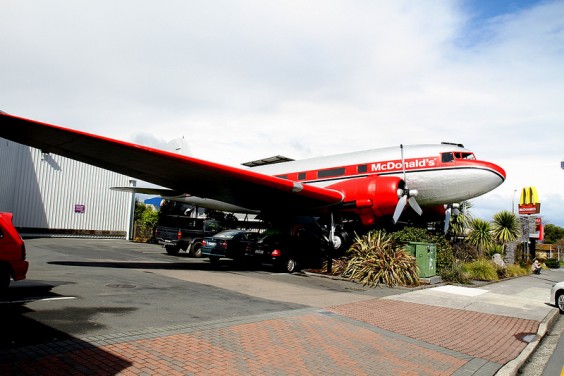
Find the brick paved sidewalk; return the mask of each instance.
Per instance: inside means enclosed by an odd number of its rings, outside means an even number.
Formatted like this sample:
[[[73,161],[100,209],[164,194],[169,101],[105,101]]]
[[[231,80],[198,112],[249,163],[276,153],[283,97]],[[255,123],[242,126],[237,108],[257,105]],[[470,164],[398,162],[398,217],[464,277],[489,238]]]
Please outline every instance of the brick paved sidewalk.
[[[502,365],[516,358],[528,344],[521,339],[527,335],[536,335],[540,323],[538,321],[434,306],[383,299],[366,301],[353,304],[334,307],[328,309],[335,312],[386,330],[469,355],[473,357],[485,359]]]
[[[516,337],[523,333],[536,332],[539,322],[383,299],[374,300],[337,306],[326,310],[307,309],[175,327],[148,329],[132,333],[124,333],[108,336],[56,342],[10,350],[0,354],[0,375],[201,375],[321,375],[493,375],[506,362],[514,358],[526,345]]]

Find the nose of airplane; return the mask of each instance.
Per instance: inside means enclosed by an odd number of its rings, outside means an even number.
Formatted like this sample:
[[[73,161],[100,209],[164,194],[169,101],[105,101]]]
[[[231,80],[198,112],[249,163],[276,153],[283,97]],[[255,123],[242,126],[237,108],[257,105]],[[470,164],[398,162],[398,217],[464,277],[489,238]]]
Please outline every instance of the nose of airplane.
[[[498,165],[493,163],[487,163],[491,166],[490,167],[495,174],[498,175],[501,180],[501,182],[505,181],[506,177],[506,173],[504,169]]]
[[[494,163],[490,162],[480,161],[483,169],[491,172],[487,179],[489,182],[490,190],[495,188],[500,185],[505,181],[506,177],[506,173],[504,169],[498,165]]]

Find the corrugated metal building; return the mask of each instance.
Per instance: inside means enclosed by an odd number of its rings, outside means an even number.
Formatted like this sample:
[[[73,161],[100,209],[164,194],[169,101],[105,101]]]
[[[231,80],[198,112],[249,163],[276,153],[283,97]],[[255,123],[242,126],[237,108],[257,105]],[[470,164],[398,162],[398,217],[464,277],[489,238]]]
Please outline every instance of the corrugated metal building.
[[[3,174],[0,178],[0,210],[14,213],[14,224],[22,234],[36,234],[58,236],[93,236],[130,238],[130,232],[132,216],[133,194],[109,190],[115,186],[129,186],[133,184],[131,178],[54,154],[43,154],[40,150],[5,140],[0,138],[0,170]]]

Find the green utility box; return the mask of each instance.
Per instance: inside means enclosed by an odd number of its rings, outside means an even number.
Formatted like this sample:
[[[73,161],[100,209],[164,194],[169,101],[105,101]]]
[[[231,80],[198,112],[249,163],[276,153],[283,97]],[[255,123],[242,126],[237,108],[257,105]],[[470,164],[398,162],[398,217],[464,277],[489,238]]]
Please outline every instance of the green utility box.
[[[410,242],[405,245],[405,249],[413,256],[415,257],[419,270],[419,277],[421,278],[432,277],[436,275],[436,244],[432,243],[418,242]]]

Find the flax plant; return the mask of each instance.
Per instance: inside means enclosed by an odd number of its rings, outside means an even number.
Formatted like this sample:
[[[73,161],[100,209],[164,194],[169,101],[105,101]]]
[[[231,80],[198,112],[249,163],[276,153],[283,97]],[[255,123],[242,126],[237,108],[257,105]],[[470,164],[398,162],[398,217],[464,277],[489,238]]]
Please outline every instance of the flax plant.
[[[415,286],[419,285],[419,273],[415,258],[407,253],[404,249],[396,246],[392,238],[387,235],[382,231],[372,231],[361,237],[357,236],[354,243],[347,252],[350,258],[344,271],[343,276],[363,285],[376,286],[384,284],[390,287],[395,286]]]

